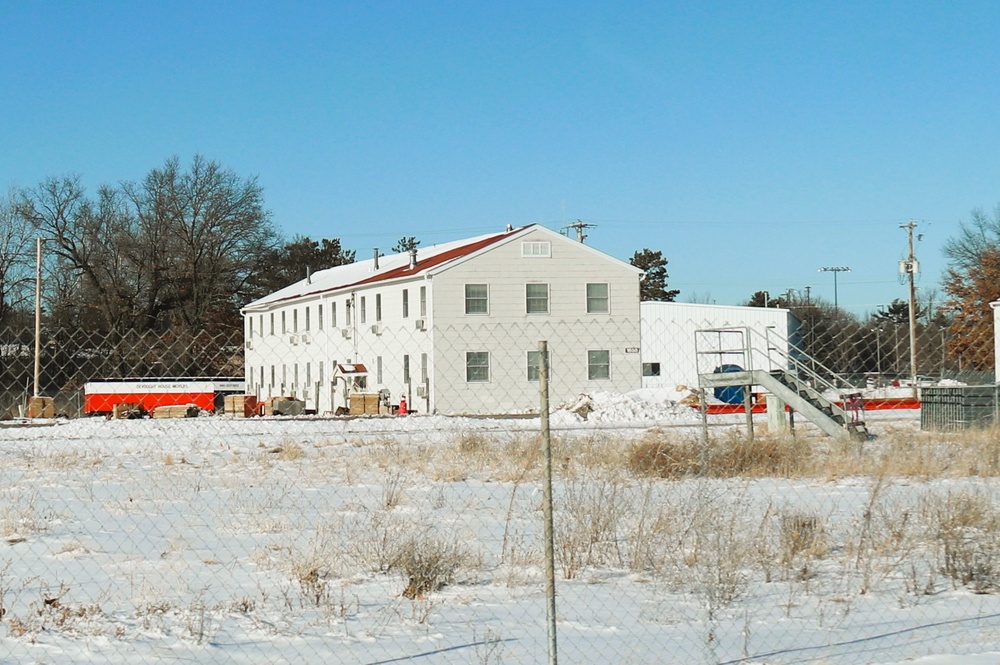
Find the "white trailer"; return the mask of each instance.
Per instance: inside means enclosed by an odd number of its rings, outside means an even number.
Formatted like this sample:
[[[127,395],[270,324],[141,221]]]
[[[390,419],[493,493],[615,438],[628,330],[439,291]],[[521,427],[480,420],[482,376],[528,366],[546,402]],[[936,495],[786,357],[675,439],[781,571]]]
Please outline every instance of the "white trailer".
[[[717,354],[704,354],[698,359],[695,335],[697,330],[728,328],[747,328],[751,330],[750,344],[756,369],[767,369],[768,356],[786,358],[793,317],[788,309],[646,301],[640,304],[642,387],[647,388],[686,386],[690,388],[698,387],[698,372],[710,372],[724,364],[745,364],[737,355]],[[742,346],[738,335],[723,335],[721,348]],[[768,343],[778,352],[769,354]]]

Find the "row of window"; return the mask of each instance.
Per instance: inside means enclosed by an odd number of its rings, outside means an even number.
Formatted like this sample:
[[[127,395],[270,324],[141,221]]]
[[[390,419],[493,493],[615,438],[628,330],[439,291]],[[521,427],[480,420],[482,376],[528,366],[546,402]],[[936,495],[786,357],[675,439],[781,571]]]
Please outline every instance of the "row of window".
[[[279,312],[268,313],[267,335],[299,333],[299,307]],[[331,328],[338,328],[338,301],[331,300],[315,305],[317,330],[323,330],[325,321],[324,314],[324,304],[329,304],[329,324]],[[248,317],[248,337],[252,337],[255,333],[261,336],[265,336],[265,314],[259,314],[255,321],[252,315]],[[347,328],[353,325],[354,296],[343,299],[344,324]],[[366,324],[368,317],[368,296],[359,296],[356,304],[359,323]],[[406,319],[410,317],[410,289],[403,289],[401,301],[402,318]],[[419,291],[419,317],[424,318],[427,314],[427,297],[426,286],[420,286]],[[303,316],[303,331],[311,331],[311,326],[313,306],[306,305],[301,308]],[[382,322],[382,294],[376,293],[374,297],[374,322]]]
[[[530,283],[525,285],[525,313],[530,314],[548,314],[550,309],[550,294],[549,283]],[[489,299],[489,284],[465,284],[465,314],[490,314]],[[605,283],[587,283],[585,291],[586,307],[587,313],[610,313],[609,285]]]
[[[266,366],[260,366],[256,372],[250,371],[250,388],[269,386],[300,386],[308,387],[312,385],[312,362],[306,362],[302,365],[304,381],[300,384],[300,363],[273,365],[269,365],[269,375],[265,374]],[[411,383],[411,358],[410,354],[403,354],[402,359],[403,376],[401,381],[405,384]],[[377,356],[375,360],[374,375],[374,384],[383,385],[383,356]],[[426,382],[428,377],[428,354],[422,353],[420,359],[420,383]],[[322,385],[324,381],[324,362],[319,360],[317,382]],[[337,360],[332,360],[331,367],[337,367]]]
[[[270,365],[269,377],[265,376],[265,366],[260,366],[256,376],[251,372],[251,387],[268,385],[267,378],[271,387],[279,385],[300,385],[299,363],[293,363],[290,377],[288,364],[280,364],[280,377],[277,372],[279,365]],[[488,351],[466,351],[466,382],[477,383],[489,382],[491,378],[491,357]],[[610,350],[587,350],[588,380],[609,380],[611,376]],[[541,357],[540,351],[526,351],[526,380],[539,382]],[[411,381],[411,356],[405,353],[402,357],[403,376],[401,381],[408,385]],[[382,355],[375,358],[375,384],[380,385],[384,384]],[[428,375],[428,357],[425,352],[420,359],[420,383],[426,382]],[[312,365],[307,361],[304,365],[304,386],[312,385]],[[324,364],[321,360],[318,364],[318,383],[324,383]],[[336,367],[337,361],[333,361],[332,366]]]
[[[490,382],[490,353],[486,351],[471,351],[466,353],[466,381],[470,383]],[[587,358],[588,380],[609,380],[611,376],[610,350],[587,350]],[[538,381],[540,377],[541,352],[537,351],[527,351],[526,356],[526,377],[528,381]]]
[[[525,285],[525,313],[530,314],[547,314],[550,310],[550,289],[548,283],[530,283]],[[489,285],[484,283],[465,284],[464,298],[466,315],[489,314]],[[610,302],[609,285],[605,283],[586,283],[585,288],[586,312],[593,314],[610,313]],[[277,313],[271,312],[268,316],[267,335],[299,333],[299,307]],[[257,318],[256,328],[253,316],[248,317],[248,336],[252,337],[256,333],[262,337],[265,333],[265,318],[261,313]],[[367,324],[369,316],[368,296],[357,297],[357,314],[360,324]],[[350,327],[353,323],[354,297],[343,299],[345,326]],[[382,294],[377,293],[373,295],[374,304],[374,322],[381,322],[383,317]],[[330,327],[338,328],[338,301],[326,301],[329,306]],[[403,289],[401,298],[402,318],[410,318],[409,289]],[[313,307],[307,304],[301,309],[303,316],[303,331],[310,331]],[[426,287],[419,287],[419,317],[426,317]],[[324,330],[324,303],[315,305],[317,330]]]

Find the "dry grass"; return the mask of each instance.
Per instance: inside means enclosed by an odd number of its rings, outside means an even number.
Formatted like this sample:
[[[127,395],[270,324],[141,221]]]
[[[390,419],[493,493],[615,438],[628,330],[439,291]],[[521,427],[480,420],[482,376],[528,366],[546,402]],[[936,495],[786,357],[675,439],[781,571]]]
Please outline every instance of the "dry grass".
[[[625,466],[634,476],[669,479],[698,477],[711,478],[753,478],[770,477],[791,478],[894,477],[921,478],[1000,477],[1000,428],[942,434],[888,429],[877,438],[864,444],[782,435],[757,436],[751,443],[740,432],[732,431],[710,438],[706,447],[695,437],[658,429],[650,430],[638,441],[626,447]],[[621,458],[613,453],[608,459]]]
[[[587,480],[573,479],[565,484],[561,504],[565,507],[556,514],[555,534],[557,558],[565,579],[575,579],[584,567],[620,566],[623,558],[623,544],[618,536],[627,512],[632,512],[629,494],[621,481],[613,477],[600,477]]]
[[[958,492],[935,498],[929,505],[931,519],[936,528],[935,534],[939,549],[942,572],[958,585],[969,586],[979,593],[988,593],[1000,588],[1000,513],[991,496],[981,492]]]
[[[401,572],[407,579],[407,584],[401,594],[405,597],[412,600],[422,600],[432,593],[452,583],[459,569],[469,564],[471,557],[458,543],[448,541],[431,535],[414,535],[398,544],[390,562],[390,570]]]
[[[681,437],[659,430],[651,430],[638,442],[629,447],[626,458],[629,469],[634,475],[670,479],[690,477],[725,478],[742,477],[794,477],[802,475],[812,462],[813,453],[805,441],[791,437],[769,436],[755,438],[751,443],[737,433],[731,433],[721,438],[710,440],[706,447],[690,437]]]
[[[802,558],[820,558],[826,555],[829,550],[829,544],[822,518],[813,514],[809,514],[799,511],[793,511],[781,515],[780,524],[781,562],[786,565],[792,565]]]

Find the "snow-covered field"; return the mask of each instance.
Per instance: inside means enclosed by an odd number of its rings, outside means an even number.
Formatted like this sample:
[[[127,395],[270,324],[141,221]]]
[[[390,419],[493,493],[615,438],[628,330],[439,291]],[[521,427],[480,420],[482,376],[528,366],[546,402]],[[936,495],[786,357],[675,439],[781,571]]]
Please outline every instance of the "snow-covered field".
[[[0,663],[236,662],[241,663],[539,663],[547,659],[537,418],[418,418],[296,419],[81,420],[0,427]],[[1000,658],[1000,489],[994,478],[954,477],[936,479],[848,477],[659,480],[637,476],[623,462],[630,447],[652,428],[695,440],[701,417],[674,393],[639,391],[628,395],[590,394],[554,413],[558,636],[560,663],[895,663],[995,665]],[[873,430],[916,431],[916,412],[870,413]],[[713,417],[714,433],[741,424],[744,416]],[[805,425],[801,435],[827,445]]]

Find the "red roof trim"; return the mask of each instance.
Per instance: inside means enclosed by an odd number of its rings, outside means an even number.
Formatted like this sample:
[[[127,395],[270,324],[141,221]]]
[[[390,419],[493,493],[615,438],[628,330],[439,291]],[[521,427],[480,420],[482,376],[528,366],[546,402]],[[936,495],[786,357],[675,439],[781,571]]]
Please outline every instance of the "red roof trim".
[[[416,267],[412,269],[407,265],[355,282],[324,289],[320,289],[292,295],[270,301],[266,304],[271,305],[314,295],[339,291],[348,288],[375,283],[388,280],[416,275],[422,272],[447,262],[473,253],[536,224],[532,224],[482,239],[420,260],[418,251],[418,262]]]
[[[418,263],[413,269],[407,265],[340,287],[345,288],[369,284],[387,280],[415,275],[454,259],[466,256],[508,237],[511,233],[503,233],[490,237],[431,256],[421,261],[418,253]]]

